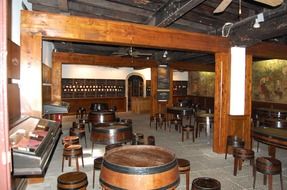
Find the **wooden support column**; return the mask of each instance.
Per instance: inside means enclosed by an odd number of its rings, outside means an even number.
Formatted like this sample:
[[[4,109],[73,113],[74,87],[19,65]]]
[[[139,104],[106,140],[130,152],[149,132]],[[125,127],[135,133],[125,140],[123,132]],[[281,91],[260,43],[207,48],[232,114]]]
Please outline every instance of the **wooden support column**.
[[[175,69],[171,68],[169,69],[170,73],[169,72],[170,75],[169,80],[170,78],[169,85],[170,83],[169,89],[170,93],[169,91],[169,99],[167,103],[167,106],[172,106],[173,104],[173,74],[174,70]]]
[[[62,75],[62,63],[59,59],[55,59],[54,53],[53,55],[52,71],[51,78],[51,94],[52,92],[51,99],[53,101],[61,101],[61,91],[62,87],[61,83]]]
[[[150,114],[153,115],[158,112],[158,108],[157,95],[157,86],[158,72],[158,68],[156,67],[152,67],[151,70],[151,110]]]
[[[20,73],[21,83],[20,87],[21,107],[21,114],[39,117],[42,117],[42,64],[41,59],[42,51],[41,46],[42,48],[42,35],[39,33],[33,33],[25,30],[21,30],[21,54],[20,52],[21,60]]]
[[[229,117],[228,117],[230,101],[230,61],[231,57],[230,56],[230,52],[225,52],[221,53],[216,53],[215,56],[215,83],[214,106],[214,122],[213,145],[213,151],[219,153],[224,153],[226,140],[228,129],[228,121]]]
[[[236,135],[241,137],[245,142],[245,148],[251,148],[251,104],[252,98],[251,94],[252,82],[252,56],[247,54],[246,58],[245,79],[245,101],[244,116],[233,116],[229,115],[230,101],[230,53],[228,52],[226,53],[215,53],[215,59],[216,63],[215,68],[216,73],[215,80],[214,110],[214,132],[213,151],[218,153],[222,153],[225,151],[226,139],[228,135]]]

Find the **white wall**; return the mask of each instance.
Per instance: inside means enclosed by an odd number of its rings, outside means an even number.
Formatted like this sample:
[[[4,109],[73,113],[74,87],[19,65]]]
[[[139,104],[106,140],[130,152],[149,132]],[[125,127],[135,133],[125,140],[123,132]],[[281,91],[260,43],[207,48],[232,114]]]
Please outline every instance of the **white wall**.
[[[62,77],[65,78],[70,78],[91,79],[126,79],[127,75],[131,73],[137,73],[141,74],[145,77],[144,80],[151,80],[151,72],[149,68],[140,70],[134,70],[133,68],[123,67],[119,68],[105,67],[100,66],[82,65],[63,64],[62,71]],[[188,72],[182,72],[174,71],[174,72],[173,76],[174,80],[181,80],[188,81]]]
[[[52,54],[54,47],[53,43],[51,42],[43,41],[42,44],[42,63],[43,63],[48,66],[51,67],[52,67]]]
[[[135,73],[139,73],[145,76],[145,80],[150,80],[151,76],[150,75],[150,69],[135,70],[132,68],[123,67],[119,68],[105,67],[100,66],[82,65],[81,66],[77,65],[63,64],[62,71],[62,77],[65,78],[70,78],[99,79],[126,79],[127,75],[134,72]]]
[[[20,16],[21,10],[23,10],[22,6],[22,2],[28,9],[28,10],[32,10],[32,4],[30,3],[26,0],[12,0],[12,16],[11,23],[12,21],[11,28],[12,26],[11,33],[12,31],[11,37],[13,42],[20,46]]]

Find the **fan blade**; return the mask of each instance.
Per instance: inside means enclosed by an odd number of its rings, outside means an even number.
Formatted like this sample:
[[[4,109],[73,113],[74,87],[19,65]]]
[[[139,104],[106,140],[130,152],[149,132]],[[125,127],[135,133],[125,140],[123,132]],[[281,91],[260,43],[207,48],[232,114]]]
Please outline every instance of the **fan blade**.
[[[270,6],[275,7],[281,5],[283,2],[283,0],[254,0],[254,1],[262,3]]]
[[[233,0],[222,0],[218,7],[212,12],[215,13],[220,13],[224,11],[230,4],[232,1]]]

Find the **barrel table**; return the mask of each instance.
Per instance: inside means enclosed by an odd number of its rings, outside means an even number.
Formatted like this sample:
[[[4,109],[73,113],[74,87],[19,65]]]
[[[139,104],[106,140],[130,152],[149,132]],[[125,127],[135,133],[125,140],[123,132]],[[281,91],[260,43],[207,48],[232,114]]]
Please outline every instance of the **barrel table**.
[[[117,121],[116,120],[115,112],[113,111],[91,111],[88,116],[89,121],[92,125],[92,126],[99,123],[113,122]]]
[[[102,144],[106,145],[120,143],[124,143],[131,142],[132,138],[132,126],[126,123],[116,122],[112,122],[114,123],[100,123],[93,126],[92,125],[92,129],[90,139],[92,143],[92,151],[93,153],[94,144]]]
[[[101,169],[100,176],[100,183],[104,190],[117,189],[174,189],[178,186],[179,182],[179,174],[177,161],[174,154],[168,150],[158,146],[146,145],[128,145],[108,151],[105,155]]]

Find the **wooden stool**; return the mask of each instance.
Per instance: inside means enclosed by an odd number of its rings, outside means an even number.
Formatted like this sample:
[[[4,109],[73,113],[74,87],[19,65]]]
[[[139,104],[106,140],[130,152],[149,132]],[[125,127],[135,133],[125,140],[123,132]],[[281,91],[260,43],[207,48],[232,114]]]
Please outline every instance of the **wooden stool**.
[[[161,129],[164,124],[164,127],[165,131],[166,129],[166,115],[163,113],[157,113],[155,114],[156,126],[156,131],[158,126],[158,124]]]
[[[194,179],[192,183],[192,190],[219,190],[221,189],[221,185],[219,181],[213,178],[205,177],[201,177]]]
[[[84,124],[85,127],[87,124],[89,132],[91,131],[90,124],[89,120],[86,118],[82,119],[80,119],[78,120],[79,124]]]
[[[170,119],[169,122],[169,131],[171,131],[171,126],[172,124],[175,125],[175,130],[179,130],[177,131],[181,132],[182,123],[183,123],[182,119],[180,115],[176,115],[175,117]]]
[[[64,145],[63,155],[62,162],[62,171],[63,173],[64,166],[64,162],[65,158],[69,160],[69,166],[71,166],[71,160],[72,158],[76,158],[76,163],[77,171],[79,171],[79,167],[78,158],[81,157],[82,159],[82,165],[84,168],[84,164],[83,155],[82,146],[80,145]]]
[[[105,146],[105,153],[112,149],[123,146],[122,143],[116,143],[114,144],[110,144]]]
[[[132,145],[143,145],[144,143],[144,135],[141,133],[133,133],[132,141]]]
[[[184,142],[184,135],[186,132],[186,138],[189,139],[189,132],[192,132],[192,139],[194,143],[195,136],[194,131],[195,133],[195,129],[194,126],[190,125],[185,125],[182,129],[182,142]]]
[[[225,151],[225,159],[227,158],[228,148],[230,146],[234,148],[244,148],[244,144],[245,144],[243,140],[240,137],[236,136],[227,136],[226,146]]]
[[[69,173],[60,174],[62,175],[58,176],[57,181],[58,184],[57,185],[58,190],[76,190],[74,189],[81,190],[86,190],[86,188],[88,185],[88,181],[86,173],[82,172],[67,172]]]
[[[250,166],[251,164],[254,168],[254,151],[249,149],[241,148],[234,148],[233,154],[234,158],[234,176],[238,175],[237,174],[237,169],[239,165],[239,170],[243,169],[242,168],[242,161],[246,160],[250,160]]]
[[[66,144],[70,145],[75,144],[80,144],[79,141],[79,137],[77,136],[65,136],[64,138],[63,136],[62,143],[63,144],[65,145]]]
[[[189,190],[189,186],[190,170],[190,162],[187,160],[185,159],[179,158],[177,159],[179,172],[181,174],[185,174],[186,176],[186,190]]]
[[[99,157],[95,159],[94,160],[93,175],[93,187],[94,189],[95,179],[95,170],[100,170],[101,168],[102,163],[103,161],[103,157]]]
[[[155,137],[153,136],[148,136],[147,141],[147,145],[155,145]]]
[[[72,136],[79,136],[77,137],[82,138],[84,137],[85,141],[85,145],[87,148],[86,136],[85,127],[84,129],[84,124],[78,124],[77,126],[77,123],[75,124],[74,125],[75,121],[73,124],[73,126],[74,127],[70,128],[69,135]]]
[[[268,189],[271,190],[272,190],[272,175],[276,175],[279,174],[280,176],[281,190],[283,190],[282,170],[282,168],[281,161],[277,159],[269,157],[258,157],[256,160],[256,164],[253,171],[254,179],[253,184],[253,188],[255,188],[256,176],[256,171],[260,172],[260,173],[264,174],[264,185],[266,185],[267,177],[268,175]]]

